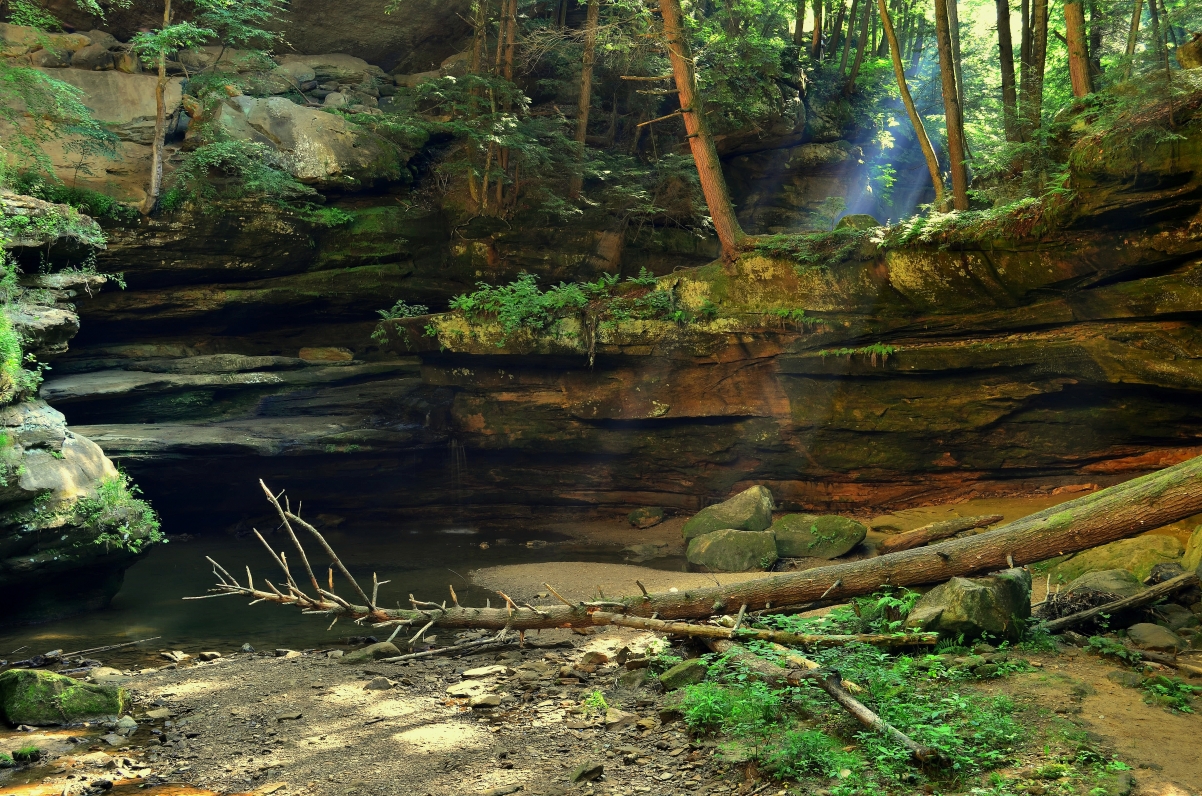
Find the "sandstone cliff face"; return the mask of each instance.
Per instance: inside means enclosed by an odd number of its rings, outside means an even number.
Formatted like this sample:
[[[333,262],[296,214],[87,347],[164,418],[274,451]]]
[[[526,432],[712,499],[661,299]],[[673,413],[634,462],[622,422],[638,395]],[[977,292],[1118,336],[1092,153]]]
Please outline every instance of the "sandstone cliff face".
[[[36,199],[0,192],[0,241],[5,249],[0,264],[7,276],[0,328],[4,358],[0,388],[0,597],[9,607],[2,622],[38,621],[89,608],[104,607],[120,587],[125,569],[135,560],[139,550],[157,539],[157,524],[148,526],[149,508],[132,497],[124,479],[96,443],[68,429],[64,415],[30,393],[37,391],[33,375],[22,368],[22,352],[40,361],[64,352],[80,325],[73,301],[100,288],[106,278],[79,269],[23,277],[17,286],[7,258],[11,251],[33,246],[41,252],[60,239],[96,244],[100,231],[90,219]]]

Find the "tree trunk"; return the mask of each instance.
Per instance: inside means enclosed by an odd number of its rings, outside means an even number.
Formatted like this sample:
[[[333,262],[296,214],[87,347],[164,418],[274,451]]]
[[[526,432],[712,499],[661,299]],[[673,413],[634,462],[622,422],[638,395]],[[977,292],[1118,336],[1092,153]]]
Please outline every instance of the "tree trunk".
[[[1130,79],[1138,40],[1138,36],[1142,13],[1143,4],[1143,0],[1134,0],[1134,4],[1125,53],[1126,59],[1126,63],[1124,73],[1124,80]]]
[[[290,572],[287,560],[272,551],[275,562],[286,572],[283,591],[268,583],[268,590],[241,584],[217,562],[213,562],[219,582],[215,594],[238,594],[313,611],[382,623],[464,628],[523,629],[594,625],[593,611],[666,619],[699,619],[742,609],[754,611],[827,599],[840,600],[873,592],[885,585],[900,587],[943,582],[953,577],[978,574],[1041,561],[1131,537],[1202,512],[1202,456],[1027,516],[985,533],[879,557],[754,579],[737,583],[605,601],[521,608],[507,600],[506,608],[445,607],[413,601],[413,609],[383,609],[348,574],[318,530],[281,507],[265,486],[295,547],[301,549],[291,525],[297,524],[316,537],[365,602],[357,606],[321,588],[302,551],[301,560],[313,585],[313,594],[304,593]]]
[[[997,523],[1003,519],[1003,515],[987,515],[982,516],[959,518],[935,522],[885,539],[877,548],[877,554],[886,554],[911,549],[954,536],[964,531]]]
[[[911,60],[909,72],[910,76],[917,75],[920,69],[923,56],[926,44],[926,39],[927,25],[925,16],[919,15],[917,18],[916,35],[915,42],[912,48]]]
[[[166,52],[161,50],[158,65],[158,77],[155,90],[156,108],[156,117],[152,150],[152,159],[149,183],[146,196],[140,209],[143,214],[148,216],[154,212],[158,204],[162,186],[164,167],[163,161],[165,145],[166,123],[166,111],[165,94],[168,81],[166,70]],[[163,30],[171,25],[171,0],[164,0]]]
[[[487,24],[488,4],[487,0],[476,0],[474,11],[473,25],[474,29],[473,47],[471,61],[471,73],[476,74],[482,74],[485,54],[485,42],[487,35]]]
[[[845,21],[847,10],[846,0],[840,0],[835,20],[828,39],[827,56],[832,58],[838,52],[838,48],[843,37],[843,26]]]
[[[1104,29],[1104,14],[1099,8],[1097,0],[1090,0],[1090,21],[1089,50],[1091,73],[1095,78],[1100,77],[1103,73],[1101,57],[1102,52]]]
[[[506,43],[504,61],[504,78],[508,81],[512,82],[514,78],[514,72],[517,30],[516,13],[516,0],[509,0],[506,15]]]
[[[1030,8],[1031,0],[1021,0],[1020,34],[1019,88],[1020,94],[1019,101],[1020,115],[1025,102],[1025,93],[1028,87],[1031,51],[1031,27]]]
[[[1031,12],[1031,45],[1026,84],[1023,88],[1023,99],[1020,110],[1022,114],[1023,138],[1025,142],[1038,144],[1037,140],[1041,122],[1044,75],[1046,60],[1046,52],[1048,33],[1048,0],[1033,0]],[[1027,166],[1033,167],[1034,152]]]
[[[811,58],[815,61],[820,61],[822,54],[823,14],[823,0],[814,0],[812,7],[814,16],[814,25],[811,40]]]
[[[1014,59],[1009,0],[996,0],[997,18],[1004,128],[1006,141],[1015,142],[1019,140],[1017,118],[1017,95],[1015,81]]]
[[[807,0],[797,0],[796,4],[795,19],[795,26],[793,34],[793,43],[800,48],[805,44],[804,23],[807,5]]]
[[[840,62],[840,76],[845,75],[850,51],[852,44],[852,38],[861,4],[858,0],[851,0],[851,6],[849,19]],[[870,0],[863,0],[865,6]]]
[[[941,84],[945,113],[949,162],[952,181],[954,209],[961,211],[968,209],[967,180],[963,126],[954,69],[948,5],[944,0],[935,0],[935,10],[937,41],[939,51]]]
[[[1083,5],[1078,0],[1064,3],[1064,11],[1070,76],[1073,94],[1077,98],[1086,96],[1093,91],[1087,44]]]
[[[589,0],[585,26],[585,40],[575,140],[581,150],[582,158],[586,139],[591,102],[591,89],[594,66],[596,35],[599,13],[599,0]],[[570,196],[575,199],[579,194],[582,187],[582,174],[574,174],[571,180]]]
[[[958,0],[946,0],[948,14],[952,56],[955,80],[957,89],[957,98],[962,118],[966,106],[965,101],[965,91],[963,82],[961,48],[960,43],[960,26],[958,14]]]
[[[869,20],[869,4],[872,0],[864,0],[864,5],[862,9],[861,24],[855,58],[843,90],[844,96],[849,96],[853,93],[858,75],[863,59],[868,40]]]
[[[937,157],[926,131],[920,115],[917,111],[906,81],[901,55],[901,49],[894,30],[891,19],[884,0],[876,0],[884,33],[890,48],[893,67],[900,94],[925,160],[931,177],[935,193],[935,203],[937,207],[942,207],[945,201],[945,188]]]
[[[710,215],[726,261],[733,262],[742,251],[745,235],[734,211],[714,143],[709,133],[695,88],[692,57],[684,31],[679,0],[658,0],[664,24],[664,34],[679,97],[679,102],[688,139]]]

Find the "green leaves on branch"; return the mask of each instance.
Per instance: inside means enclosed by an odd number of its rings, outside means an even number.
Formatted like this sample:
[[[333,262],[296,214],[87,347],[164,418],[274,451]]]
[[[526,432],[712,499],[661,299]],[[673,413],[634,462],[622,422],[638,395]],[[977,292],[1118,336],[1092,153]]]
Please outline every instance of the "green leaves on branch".
[[[216,32],[212,29],[201,27],[191,22],[181,22],[156,31],[139,31],[131,40],[132,50],[148,65],[156,65],[161,57],[170,59],[182,51],[196,49],[215,36]]]

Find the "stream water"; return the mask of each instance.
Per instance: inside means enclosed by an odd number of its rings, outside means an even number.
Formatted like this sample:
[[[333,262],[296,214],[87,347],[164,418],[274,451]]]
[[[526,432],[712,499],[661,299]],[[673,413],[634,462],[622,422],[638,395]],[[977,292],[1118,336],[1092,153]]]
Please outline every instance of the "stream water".
[[[122,587],[109,608],[35,626],[5,628],[0,634],[0,659],[11,661],[57,649],[70,652],[158,637],[145,645],[95,655],[107,665],[123,668],[163,664],[157,652],[163,648],[233,652],[246,642],[258,649],[307,648],[343,642],[349,637],[380,634],[370,628],[342,622],[327,632],[327,621],[292,610],[264,604],[248,607],[246,598],[224,596],[195,601],[182,598],[205,595],[216,581],[206,555],[243,579],[248,565],[260,587],[266,578],[279,583],[279,571],[256,538],[211,534],[180,538],[155,548],[128,570]],[[570,560],[615,563],[624,561],[620,546],[579,541],[552,529],[531,530],[508,524],[437,528],[425,523],[411,527],[357,528],[354,533],[326,532],[327,538],[356,578],[370,587],[372,572],[388,584],[380,588],[380,603],[389,606],[408,603],[408,595],[439,602],[449,598],[448,584],[453,586],[464,604],[499,603],[498,594],[470,583],[470,572],[476,568]],[[327,579],[326,559],[307,546],[322,585]],[[680,570],[684,559],[662,558],[644,564],[655,568]],[[292,553],[283,533],[267,537],[274,548]],[[339,574],[336,579],[338,592],[348,597],[354,593]],[[289,555],[295,572],[299,567],[296,555]]]

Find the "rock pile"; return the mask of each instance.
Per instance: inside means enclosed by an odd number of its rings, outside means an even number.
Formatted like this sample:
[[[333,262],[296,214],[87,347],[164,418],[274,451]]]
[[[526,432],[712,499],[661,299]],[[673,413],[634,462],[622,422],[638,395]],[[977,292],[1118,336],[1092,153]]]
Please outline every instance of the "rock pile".
[[[808,558],[831,559],[846,555],[864,540],[868,529],[856,520],[836,515],[788,514],[773,521],[772,513],[775,506],[771,492],[764,486],[754,486],[723,502],[703,509],[685,523],[682,532],[688,546],[686,555],[690,563],[715,571],[744,571],[769,569],[781,558]]]

